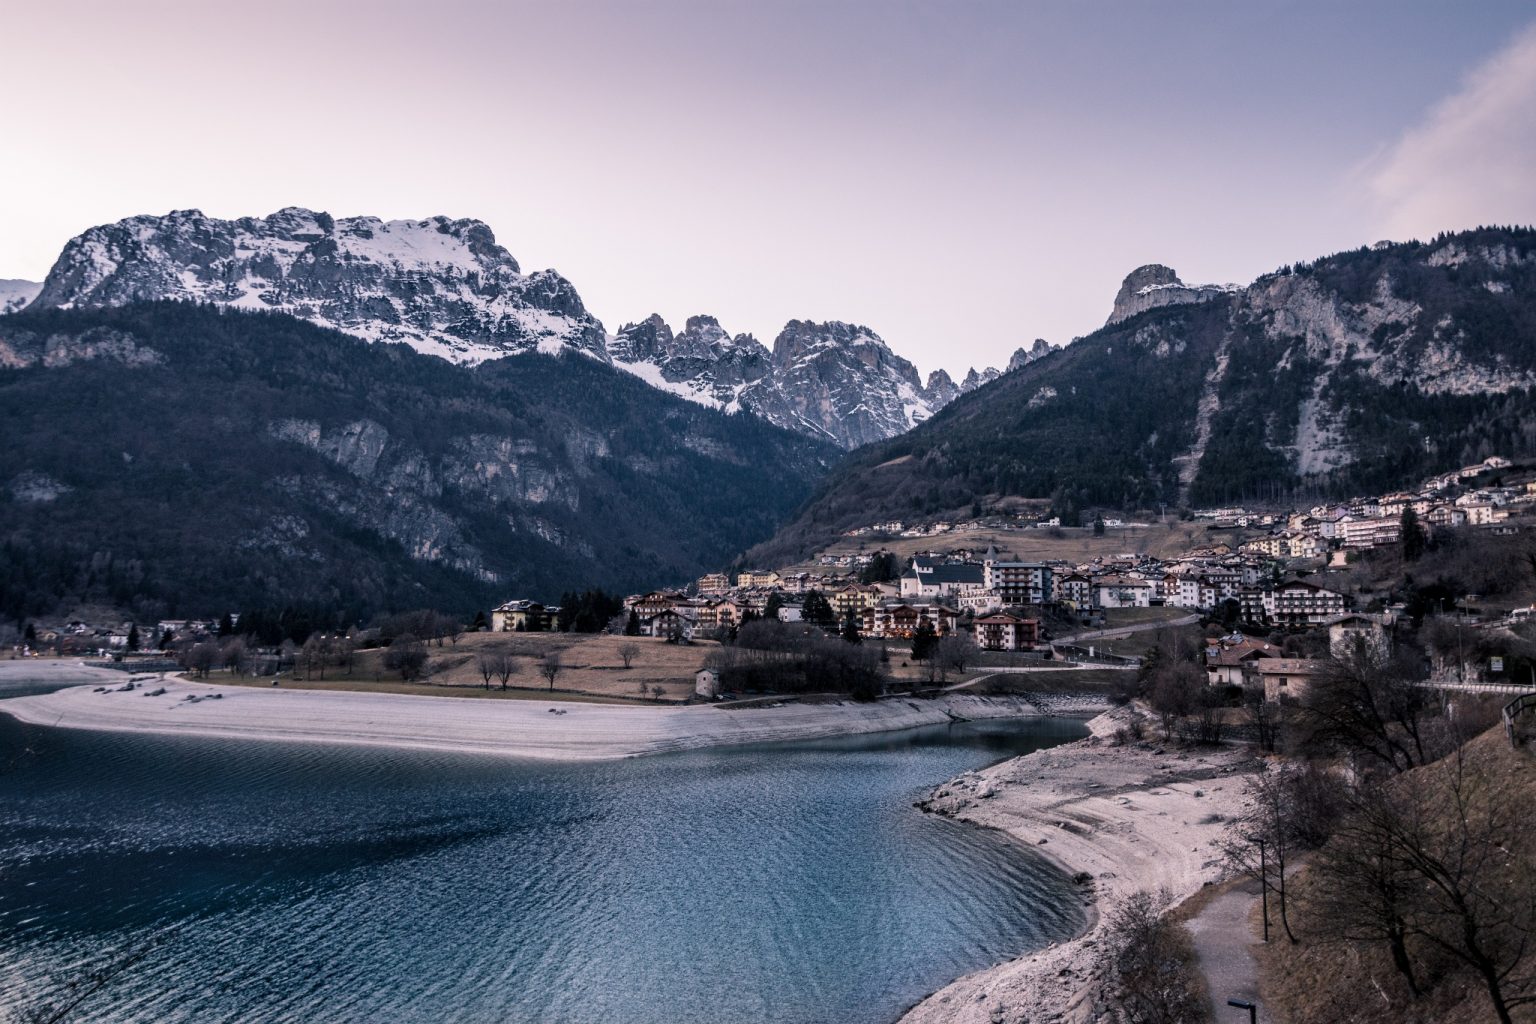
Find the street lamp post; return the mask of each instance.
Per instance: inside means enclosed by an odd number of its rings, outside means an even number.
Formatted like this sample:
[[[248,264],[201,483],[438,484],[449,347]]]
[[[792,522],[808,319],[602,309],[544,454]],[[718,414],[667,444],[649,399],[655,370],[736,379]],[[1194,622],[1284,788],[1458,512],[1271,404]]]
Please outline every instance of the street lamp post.
[[[1248,1010],[1250,1024],[1256,1024],[1257,1018],[1257,1009],[1256,1004],[1241,1000],[1229,999],[1226,1004],[1236,1008]]]

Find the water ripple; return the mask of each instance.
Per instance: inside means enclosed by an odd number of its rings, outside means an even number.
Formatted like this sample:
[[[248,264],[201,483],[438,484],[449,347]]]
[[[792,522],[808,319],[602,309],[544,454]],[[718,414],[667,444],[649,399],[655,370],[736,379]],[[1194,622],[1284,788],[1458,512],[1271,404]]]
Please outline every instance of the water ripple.
[[[1061,721],[948,727],[887,736],[707,751],[592,765],[540,766],[442,754],[64,732],[21,727],[0,715],[0,751],[25,743],[34,754],[0,777],[0,1005],[27,1006],[60,981],[111,961],[173,927],[175,931],[92,1001],[86,1018],[111,1024],[492,1021],[514,1024],[744,1024],[754,1022],[879,1024],[946,979],[1063,936],[1082,922],[1068,883],[1036,857],[993,834],[916,813],[909,804],[927,785],[1014,752],[1074,737],[1081,727]]]

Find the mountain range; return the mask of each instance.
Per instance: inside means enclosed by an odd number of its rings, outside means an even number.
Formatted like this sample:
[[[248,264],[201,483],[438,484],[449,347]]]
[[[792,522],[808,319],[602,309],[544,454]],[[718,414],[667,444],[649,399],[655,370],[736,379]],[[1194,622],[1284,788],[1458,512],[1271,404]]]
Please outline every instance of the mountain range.
[[[288,316],[174,302],[134,302],[100,309],[32,308],[0,320],[0,616],[14,621],[89,604],[115,605],[142,619],[255,608],[312,607],[349,622],[382,610],[429,606],[471,612],[516,595],[552,600],[565,589],[595,586],[624,591],[693,577],[729,561],[746,545],[771,535],[839,456],[838,448],[748,416],[732,416],[659,391],[567,345],[548,355],[535,349],[472,365],[424,355],[403,344],[373,343]]]
[[[859,449],[825,480],[819,493],[773,540],[750,553],[751,561],[773,564],[811,553],[848,528],[886,520],[968,515],[974,501],[987,505],[1006,495],[1046,499],[1070,522],[1096,509],[1128,510],[1376,493],[1495,454],[1536,453],[1536,232],[1528,228],[1483,228],[1419,242],[1382,243],[1279,269],[1245,287],[1184,285],[1168,267],[1142,267],[1125,279],[1107,326],[958,399],[906,434]]]
[[[552,270],[526,274],[481,222],[461,220],[381,221],[288,209],[266,218],[218,221],[191,210],[91,229],[69,243],[44,283],[4,282],[0,336],[0,615],[95,598],[162,612],[291,600],[362,609],[555,593],[570,586],[636,587],[678,583],[741,555],[770,566],[804,557],[849,528],[892,519],[955,518],[1014,497],[1045,500],[1070,523],[1092,512],[1256,501],[1279,503],[1384,490],[1494,454],[1536,453],[1536,231],[1498,227],[1352,250],[1268,273],[1247,286],[1186,284],[1166,265],[1141,266],[1123,281],[1104,327],[1059,349],[1038,341],[998,369],[923,378],[866,326],[790,321],[769,346],[700,315],[675,330],[655,314],[609,333]]]
[[[340,218],[295,206],[263,218],[215,219],[193,209],[133,218],[92,228],[68,242],[30,304],[32,309],[87,309],[166,299],[188,300],[248,311],[281,312],[367,340],[401,342],[425,354],[468,366],[514,354],[568,350],[627,370],[651,386],[730,413],[751,413],[777,425],[848,448],[897,435],[929,417],[953,398],[999,375],[997,370],[972,371],[958,386],[941,370],[924,380],[870,328],[837,322],[790,321],[769,350],[750,335],[728,335],[712,317],[693,317],[676,333],[655,315],[610,334],[586,309],[573,284],[551,269],[526,273],[482,221],[444,218],[386,221],[371,217]],[[0,312],[20,308],[29,299],[27,281],[0,290]],[[1039,342],[1015,362],[1043,352]]]

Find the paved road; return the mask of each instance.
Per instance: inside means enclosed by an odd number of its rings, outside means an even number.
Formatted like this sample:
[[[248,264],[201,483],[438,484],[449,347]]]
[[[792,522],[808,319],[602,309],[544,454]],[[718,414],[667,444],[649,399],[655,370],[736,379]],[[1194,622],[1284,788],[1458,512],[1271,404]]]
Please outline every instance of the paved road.
[[[1247,1012],[1227,1005],[1227,1000],[1234,999],[1255,1003],[1259,1007],[1258,1020],[1262,1024],[1271,1020],[1258,994],[1257,967],[1251,948],[1261,937],[1253,933],[1248,922],[1249,916],[1259,897],[1259,883],[1246,880],[1212,900],[1187,926],[1192,936],[1200,966],[1206,978],[1213,1006],[1213,1019],[1220,1024],[1247,1024]]]
[[[1166,627],[1176,627],[1195,624],[1201,620],[1199,614],[1191,614],[1175,619],[1155,620],[1126,626],[1086,632],[1058,638],[1053,642],[1079,644],[1085,640],[1122,638],[1136,633],[1155,630]]]
[[[945,691],[953,691],[969,689],[980,683],[1001,675],[1027,673],[1054,672],[1063,673],[1063,686],[1070,686],[1070,672],[1111,670],[1130,671],[1136,670],[1138,666],[1132,665],[1125,666],[1078,663],[1067,665],[1047,663],[1037,668],[1031,667],[1006,667],[996,668],[974,678],[944,687]]]

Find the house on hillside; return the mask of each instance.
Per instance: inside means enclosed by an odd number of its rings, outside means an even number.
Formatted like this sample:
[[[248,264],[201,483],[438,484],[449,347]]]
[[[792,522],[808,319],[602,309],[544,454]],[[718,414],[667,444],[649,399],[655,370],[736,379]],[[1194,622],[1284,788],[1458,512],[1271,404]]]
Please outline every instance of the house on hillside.
[[[742,609],[736,602],[726,599],[708,599],[694,603],[693,614],[699,629],[705,630],[726,629],[739,623]]]
[[[545,631],[549,628],[557,609],[549,608],[538,602],[527,600],[511,600],[492,610],[491,626],[492,632],[505,632],[509,631],[528,632]]]
[[[984,650],[1011,651],[1032,649],[1039,641],[1039,620],[1022,618],[1000,613],[977,618],[974,623],[976,644]]]
[[[849,584],[830,593],[828,597],[839,622],[843,621],[851,612],[855,618],[860,618],[866,609],[877,607],[884,600],[884,594],[878,585]]]
[[[1333,657],[1341,659],[1351,657],[1359,651],[1376,660],[1387,657],[1390,647],[1388,634],[1382,617],[1360,613],[1352,613],[1330,618],[1326,623],[1329,636],[1329,650]]]
[[[989,548],[983,564],[983,588],[997,594],[1005,605],[1041,604],[1056,600],[1053,568],[1045,563],[1006,561],[1000,559],[995,548]]]
[[[1275,658],[1254,660],[1249,667],[1248,680],[1262,687],[1266,702],[1274,703],[1283,699],[1291,700],[1303,699],[1314,681],[1325,674],[1332,662],[1321,659],[1300,659]]]
[[[1105,609],[1124,608],[1150,608],[1153,588],[1150,582],[1143,579],[1114,575],[1107,575],[1094,579],[1092,587],[1092,606]]]
[[[1093,582],[1089,576],[1080,572],[1072,572],[1055,578],[1055,598],[1057,602],[1070,605],[1073,609],[1084,610],[1093,606]]]
[[[673,592],[653,591],[631,599],[628,603],[630,607],[642,621],[668,610],[688,604],[688,600],[684,594]]]
[[[1303,625],[1320,625],[1335,617],[1343,615],[1346,610],[1344,596],[1304,580],[1291,580],[1274,588],[1274,621],[1282,625],[1294,626]]]
[[[865,610],[862,626],[863,634],[877,637],[910,638],[918,632],[926,622],[938,635],[946,635],[958,629],[959,611],[941,604],[900,602]]]
[[[1246,638],[1235,644],[1223,644],[1207,651],[1205,659],[1209,686],[1242,686],[1252,665],[1259,660],[1277,658],[1281,655],[1279,649],[1264,641]]]
[[[675,640],[692,640],[696,629],[696,624],[693,618],[682,613],[681,609],[670,608],[641,620],[642,634],[647,636]]]

